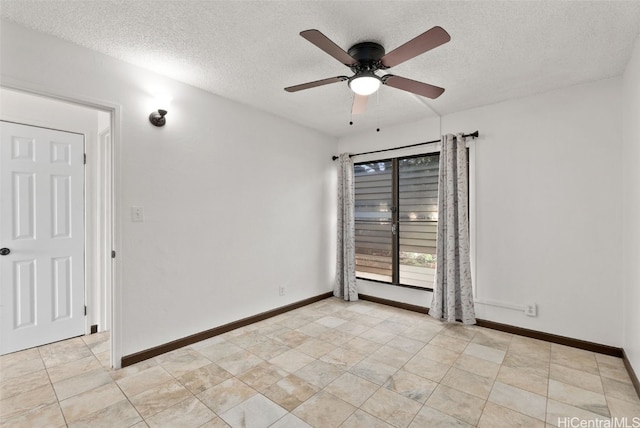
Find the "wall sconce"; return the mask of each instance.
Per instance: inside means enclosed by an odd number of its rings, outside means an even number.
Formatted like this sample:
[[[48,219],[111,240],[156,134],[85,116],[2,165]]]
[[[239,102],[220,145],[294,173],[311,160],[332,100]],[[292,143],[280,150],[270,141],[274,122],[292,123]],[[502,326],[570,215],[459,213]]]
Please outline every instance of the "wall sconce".
[[[169,104],[172,98],[166,95],[162,94],[156,94],[154,105],[158,107],[158,110],[153,112],[149,115],[149,120],[153,125],[157,127],[161,127],[166,124],[166,120],[165,116],[167,113]]]

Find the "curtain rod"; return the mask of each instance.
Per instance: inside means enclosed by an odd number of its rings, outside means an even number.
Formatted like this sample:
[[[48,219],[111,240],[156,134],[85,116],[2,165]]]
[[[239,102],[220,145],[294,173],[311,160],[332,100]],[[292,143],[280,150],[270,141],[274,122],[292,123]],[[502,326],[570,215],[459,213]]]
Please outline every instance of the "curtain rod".
[[[401,149],[414,147],[422,145],[431,144],[436,143],[441,141],[441,139],[419,143],[392,148],[366,152],[354,154],[351,154],[350,157],[358,156],[367,154],[371,154]],[[476,131],[468,134],[463,134],[463,137],[471,137],[475,139],[479,137],[479,132],[477,129]],[[334,161],[340,158],[337,156],[332,156],[332,161]]]

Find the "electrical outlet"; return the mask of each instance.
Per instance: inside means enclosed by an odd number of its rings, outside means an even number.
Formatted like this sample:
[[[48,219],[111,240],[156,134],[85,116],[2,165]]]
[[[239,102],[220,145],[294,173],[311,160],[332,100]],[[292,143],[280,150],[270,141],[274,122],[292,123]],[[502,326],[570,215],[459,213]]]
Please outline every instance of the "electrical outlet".
[[[285,294],[285,288],[284,286],[280,286],[279,289],[279,294],[280,296],[284,296]]]
[[[131,211],[132,221],[135,222],[144,222],[144,212],[143,207],[139,207],[133,206],[132,208],[131,206]]]
[[[527,316],[536,317],[537,315],[537,306],[534,302],[533,304],[527,304],[525,307],[525,313]]]

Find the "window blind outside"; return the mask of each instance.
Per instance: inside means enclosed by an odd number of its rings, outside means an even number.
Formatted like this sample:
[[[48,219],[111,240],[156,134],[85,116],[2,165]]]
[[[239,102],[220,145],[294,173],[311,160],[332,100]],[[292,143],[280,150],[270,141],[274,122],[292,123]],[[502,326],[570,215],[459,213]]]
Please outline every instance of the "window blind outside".
[[[355,190],[355,235],[356,273],[357,277],[387,282],[392,282],[392,205],[392,161],[373,162],[354,165]]]
[[[399,159],[398,163],[399,175],[398,185],[399,205],[399,280],[400,284],[424,288],[432,288],[435,271],[438,210],[438,187],[439,157],[437,153],[423,156]]]

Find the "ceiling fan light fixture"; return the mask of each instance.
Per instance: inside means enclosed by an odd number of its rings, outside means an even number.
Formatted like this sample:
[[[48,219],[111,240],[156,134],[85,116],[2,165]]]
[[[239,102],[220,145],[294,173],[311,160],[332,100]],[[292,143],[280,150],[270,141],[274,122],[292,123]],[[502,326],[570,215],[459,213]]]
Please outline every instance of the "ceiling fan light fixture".
[[[370,73],[366,73],[358,74],[348,81],[349,86],[351,90],[355,93],[359,95],[366,96],[370,95],[376,92],[379,88],[381,84],[381,79],[372,72]]]

